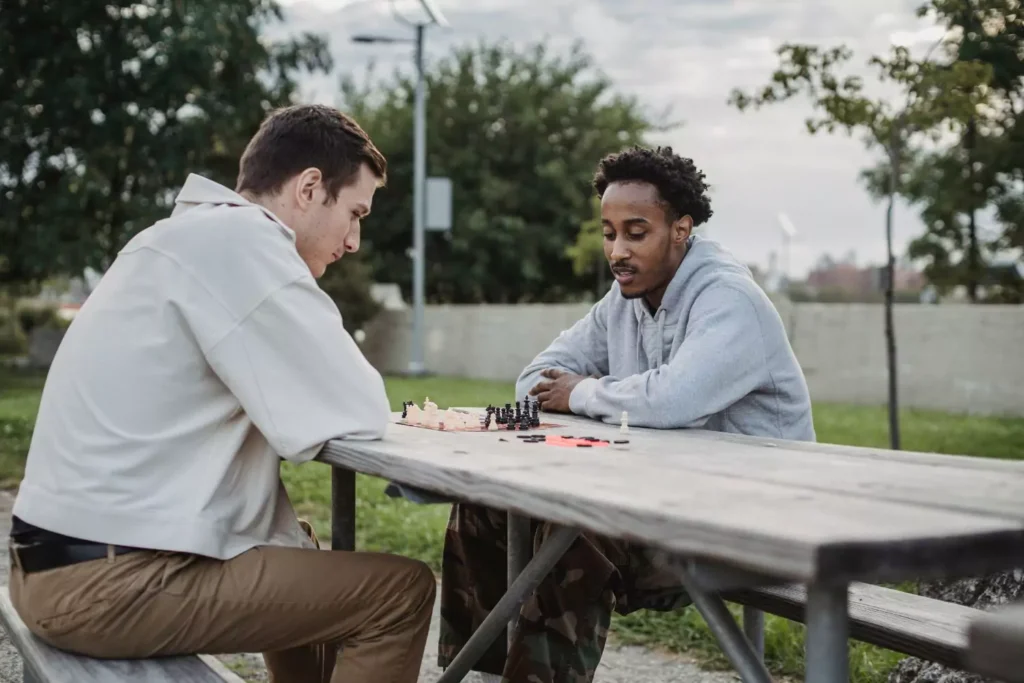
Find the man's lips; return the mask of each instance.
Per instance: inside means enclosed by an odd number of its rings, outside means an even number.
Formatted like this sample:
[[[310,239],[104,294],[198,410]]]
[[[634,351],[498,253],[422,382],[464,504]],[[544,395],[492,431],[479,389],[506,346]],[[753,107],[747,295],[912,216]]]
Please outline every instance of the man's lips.
[[[621,285],[626,285],[632,282],[636,274],[635,270],[627,268],[613,268],[612,271],[617,282]]]

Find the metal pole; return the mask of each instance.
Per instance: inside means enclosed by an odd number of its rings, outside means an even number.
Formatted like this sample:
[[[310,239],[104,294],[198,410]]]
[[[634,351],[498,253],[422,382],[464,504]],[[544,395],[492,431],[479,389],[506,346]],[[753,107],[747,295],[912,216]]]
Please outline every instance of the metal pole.
[[[464,678],[506,627],[511,616],[517,612],[522,604],[537,587],[566,552],[579,535],[579,530],[566,527],[556,527],[521,573],[471,636],[439,679],[437,683],[457,683]]]
[[[332,467],[331,492],[331,550],[355,550],[355,505],[356,501],[355,480],[355,471],[336,467]]]
[[[849,677],[848,642],[848,586],[809,585],[806,612],[806,683],[848,683]]]
[[[759,654],[751,644],[732,616],[719,594],[704,591],[688,570],[683,569],[679,573],[684,587],[718,643],[744,683],[771,683],[772,679]]]
[[[744,632],[758,658],[763,662],[765,645],[764,642],[765,615],[761,610],[748,606],[743,606],[743,626]]]
[[[409,373],[414,375],[423,374],[425,369],[424,352],[425,248],[424,222],[425,216],[426,138],[425,81],[423,59],[423,46],[425,26],[421,24],[416,26],[415,63],[417,75],[414,114],[414,157],[413,200],[414,205],[413,246],[413,334]]]
[[[507,587],[511,587],[529,561],[532,549],[531,522],[529,518],[509,512],[507,518]],[[518,612],[515,612],[509,622],[507,642],[510,649],[514,636],[515,624],[518,618]]]

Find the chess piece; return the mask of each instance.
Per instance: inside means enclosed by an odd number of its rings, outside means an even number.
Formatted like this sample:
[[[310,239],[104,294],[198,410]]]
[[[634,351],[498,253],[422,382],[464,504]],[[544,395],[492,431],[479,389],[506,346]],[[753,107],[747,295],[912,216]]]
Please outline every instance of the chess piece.
[[[629,434],[628,421],[628,414],[625,410],[621,414],[620,423],[620,427],[619,434]]]
[[[410,401],[407,411],[407,417],[406,419],[409,424],[416,425],[421,425],[423,418],[423,412],[415,403]]]
[[[427,397],[425,397],[423,412],[424,414],[424,425],[433,428],[437,427],[438,421],[438,406]]]
[[[493,431],[497,431],[499,429],[498,425],[496,421],[490,421],[487,426],[487,430],[493,432]]]
[[[403,410],[401,416],[402,420],[407,418],[408,408],[410,402],[407,401],[403,401]]]

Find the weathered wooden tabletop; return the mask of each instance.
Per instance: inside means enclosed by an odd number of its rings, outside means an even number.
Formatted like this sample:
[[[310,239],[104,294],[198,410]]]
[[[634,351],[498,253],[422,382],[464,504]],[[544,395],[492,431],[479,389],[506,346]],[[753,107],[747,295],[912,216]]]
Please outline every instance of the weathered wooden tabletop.
[[[381,441],[331,441],[318,457],[320,461],[471,501],[613,536],[648,542],[675,551],[797,581],[888,581],[967,574],[1024,566],[1024,463],[791,442],[679,430],[630,429],[628,447],[566,448],[520,442],[521,432],[441,432],[398,424],[398,414]],[[545,417],[565,427],[524,434],[573,434],[620,440],[618,427],[572,416]]]
[[[1011,683],[1024,683],[1024,602],[975,618],[968,631],[968,664],[973,671]]]

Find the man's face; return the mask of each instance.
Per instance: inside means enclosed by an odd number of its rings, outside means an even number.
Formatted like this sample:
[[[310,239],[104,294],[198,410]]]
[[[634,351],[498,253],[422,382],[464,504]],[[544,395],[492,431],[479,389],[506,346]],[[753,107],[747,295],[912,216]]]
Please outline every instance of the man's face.
[[[353,181],[341,189],[335,201],[330,201],[319,171],[315,169],[309,169],[298,176],[291,190],[295,201],[288,225],[295,231],[297,250],[315,278],[321,278],[328,265],[341,258],[345,253],[358,251],[360,244],[360,221],[370,213],[373,196],[379,182],[368,166],[363,164]]]
[[[624,298],[636,298],[649,295],[653,306],[660,305],[660,297],[676,272],[685,251],[686,242],[692,229],[692,219],[687,215],[671,223],[656,187],[648,183],[638,182],[615,182],[608,185],[602,198],[601,208],[604,240],[604,252]]]

